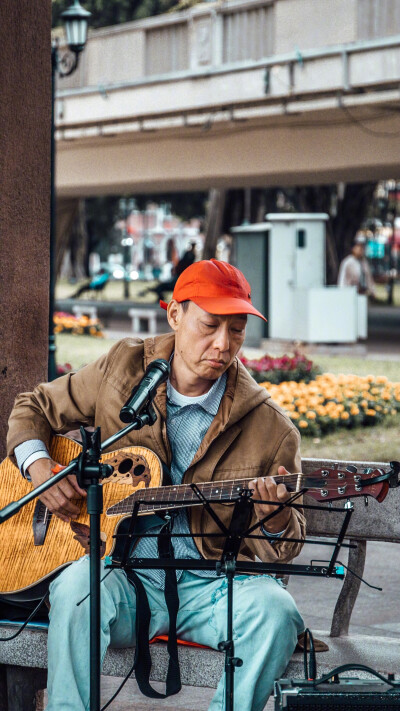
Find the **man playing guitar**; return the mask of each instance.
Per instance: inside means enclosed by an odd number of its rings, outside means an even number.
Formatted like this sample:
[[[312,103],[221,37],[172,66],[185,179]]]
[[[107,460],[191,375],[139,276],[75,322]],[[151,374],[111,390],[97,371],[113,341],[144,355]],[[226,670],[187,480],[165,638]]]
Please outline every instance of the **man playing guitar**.
[[[205,260],[189,266],[178,279],[169,305],[163,303],[173,333],[148,339],[123,339],[92,364],[18,396],[10,418],[8,450],[35,487],[50,478],[57,464],[47,452],[52,433],[64,434],[82,425],[100,427],[103,441],[120,428],[119,411],[151,361],[159,357],[171,361],[170,381],[159,388],[154,402],[157,418],[155,425],[127,435],[120,445],[141,445],[153,450],[169,468],[173,484],[251,478],[254,499],[282,502],[289,496],[285,486],[274,482],[274,475],[300,471],[299,433],[281,409],[272,401],[267,391],[256,384],[236,357],[244,341],[248,313],[264,318],[252,305],[249,284],[239,270],[223,261]],[[234,582],[234,626],[235,654],[244,660],[235,673],[235,702],[242,711],[262,711],[275,681],[283,672],[305,626],[291,596],[275,579],[267,575],[236,575]],[[89,592],[89,559],[85,556],[62,571],[50,586],[50,622],[48,640],[48,711],[83,711],[89,708],[89,599],[76,606]],[[216,648],[226,637],[226,580],[211,571],[177,571],[180,606],[177,621],[178,637]],[[136,596],[123,570],[113,570],[101,584],[101,641],[103,658],[108,646],[127,647],[135,645]],[[301,543],[284,539],[304,539],[305,521],[299,509],[284,508],[262,528],[264,539],[250,540],[242,546],[239,559],[289,562],[300,552]],[[142,569],[138,574],[147,593],[151,611],[150,637],[168,633],[168,615],[164,595],[165,572]],[[72,475],[43,494],[42,502],[57,516],[68,523],[79,515],[75,499],[86,495]],[[172,538],[176,557],[219,559],[224,539],[211,536],[204,538]],[[174,520],[174,532],[215,534],[218,530],[213,519],[200,507],[179,510]],[[156,538],[140,539],[132,556],[157,558]],[[224,707],[224,679],[221,679],[209,709],[221,711]],[[275,505],[255,504],[255,522],[276,509]],[[233,507],[218,503],[215,511],[228,526]]]

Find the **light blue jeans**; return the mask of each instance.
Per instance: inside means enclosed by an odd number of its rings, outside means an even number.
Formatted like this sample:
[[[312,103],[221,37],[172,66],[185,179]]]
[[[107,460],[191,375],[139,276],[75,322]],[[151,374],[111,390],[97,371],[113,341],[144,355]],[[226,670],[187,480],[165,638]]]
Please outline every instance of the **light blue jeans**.
[[[256,576],[236,576],[234,583],[234,633],[235,655],[243,659],[243,666],[235,670],[235,709],[242,711],[262,711],[272,690],[274,681],[283,673],[295,647],[298,635],[305,628],[302,619],[290,594],[274,579],[266,575]],[[64,570],[50,586],[50,624],[48,638],[48,711],[86,711],[89,707],[89,597],[77,608],[77,604],[89,591],[89,560],[86,556]],[[217,649],[218,643],[226,639],[227,584],[224,576],[213,579],[199,577],[190,572],[184,572],[178,584],[180,604],[177,622],[178,637]],[[113,570],[101,585],[101,647],[103,660],[108,646],[117,647],[129,647],[135,644],[136,599],[134,590],[121,570]],[[168,632],[168,616],[163,592],[141,575],[148,596],[151,612],[150,637]],[[209,711],[224,711],[224,674],[209,707]]]

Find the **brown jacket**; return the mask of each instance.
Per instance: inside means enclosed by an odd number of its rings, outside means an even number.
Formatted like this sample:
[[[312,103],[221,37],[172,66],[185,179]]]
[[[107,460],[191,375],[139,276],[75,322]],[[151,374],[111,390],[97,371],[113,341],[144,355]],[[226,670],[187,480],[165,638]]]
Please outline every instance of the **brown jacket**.
[[[142,341],[128,338],[118,342],[107,354],[73,374],[68,374],[52,382],[40,385],[31,393],[24,393],[18,396],[9,421],[8,452],[11,457],[15,447],[28,439],[38,438],[48,444],[52,433],[63,434],[82,425],[101,426],[102,441],[123,427],[118,414],[131,393],[132,387],[140,381],[149,362],[157,358],[169,359],[174,347],[174,333]],[[228,370],[227,386],[218,411],[184,478],[184,482],[248,478],[276,474],[279,465],[283,465],[292,473],[300,471],[299,433],[283,412],[271,399],[266,390],[255,383],[241,363],[236,358]],[[150,448],[169,466],[171,461],[171,452],[166,431],[166,384],[158,389],[155,405],[158,416],[155,425],[127,435],[117,446],[140,445]],[[300,553],[301,543],[279,542],[272,545],[266,540],[253,540],[242,546],[241,559],[252,559],[256,556],[267,562],[287,562]],[[190,527],[192,533],[213,533],[219,531],[212,519],[200,506],[190,509]],[[204,558],[217,558],[221,553],[222,539],[212,538],[194,539]],[[292,515],[284,535],[295,538],[303,538],[305,534],[304,515],[292,509]],[[216,505],[215,510],[228,526],[233,507]]]

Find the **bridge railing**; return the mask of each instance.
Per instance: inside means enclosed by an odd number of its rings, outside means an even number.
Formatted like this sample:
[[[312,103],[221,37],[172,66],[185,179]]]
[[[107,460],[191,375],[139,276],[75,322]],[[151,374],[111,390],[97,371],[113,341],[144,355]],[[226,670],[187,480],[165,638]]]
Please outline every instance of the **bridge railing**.
[[[92,31],[78,70],[59,84],[61,92],[90,87],[103,87],[175,75],[197,73],[241,65],[295,52],[301,65],[302,55],[316,48],[322,52],[334,46],[384,38],[400,33],[400,2],[395,0],[333,0],[270,0],[227,0],[220,2],[199,4],[184,12],[168,13],[138,21]]]

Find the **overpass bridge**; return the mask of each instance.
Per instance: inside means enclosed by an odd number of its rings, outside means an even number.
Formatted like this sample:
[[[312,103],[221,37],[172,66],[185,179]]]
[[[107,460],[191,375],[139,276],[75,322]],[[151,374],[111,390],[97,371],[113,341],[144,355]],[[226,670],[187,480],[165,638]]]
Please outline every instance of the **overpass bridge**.
[[[70,77],[59,81],[56,110],[57,140],[57,188],[59,197],[76,197],[124,193],[205,189],[217,187],[290,185],[382,179],[399,176],[400,140],[400,3],[396,0],[227,0],[196,5],[189,10],[93,31],[77,71]]]

